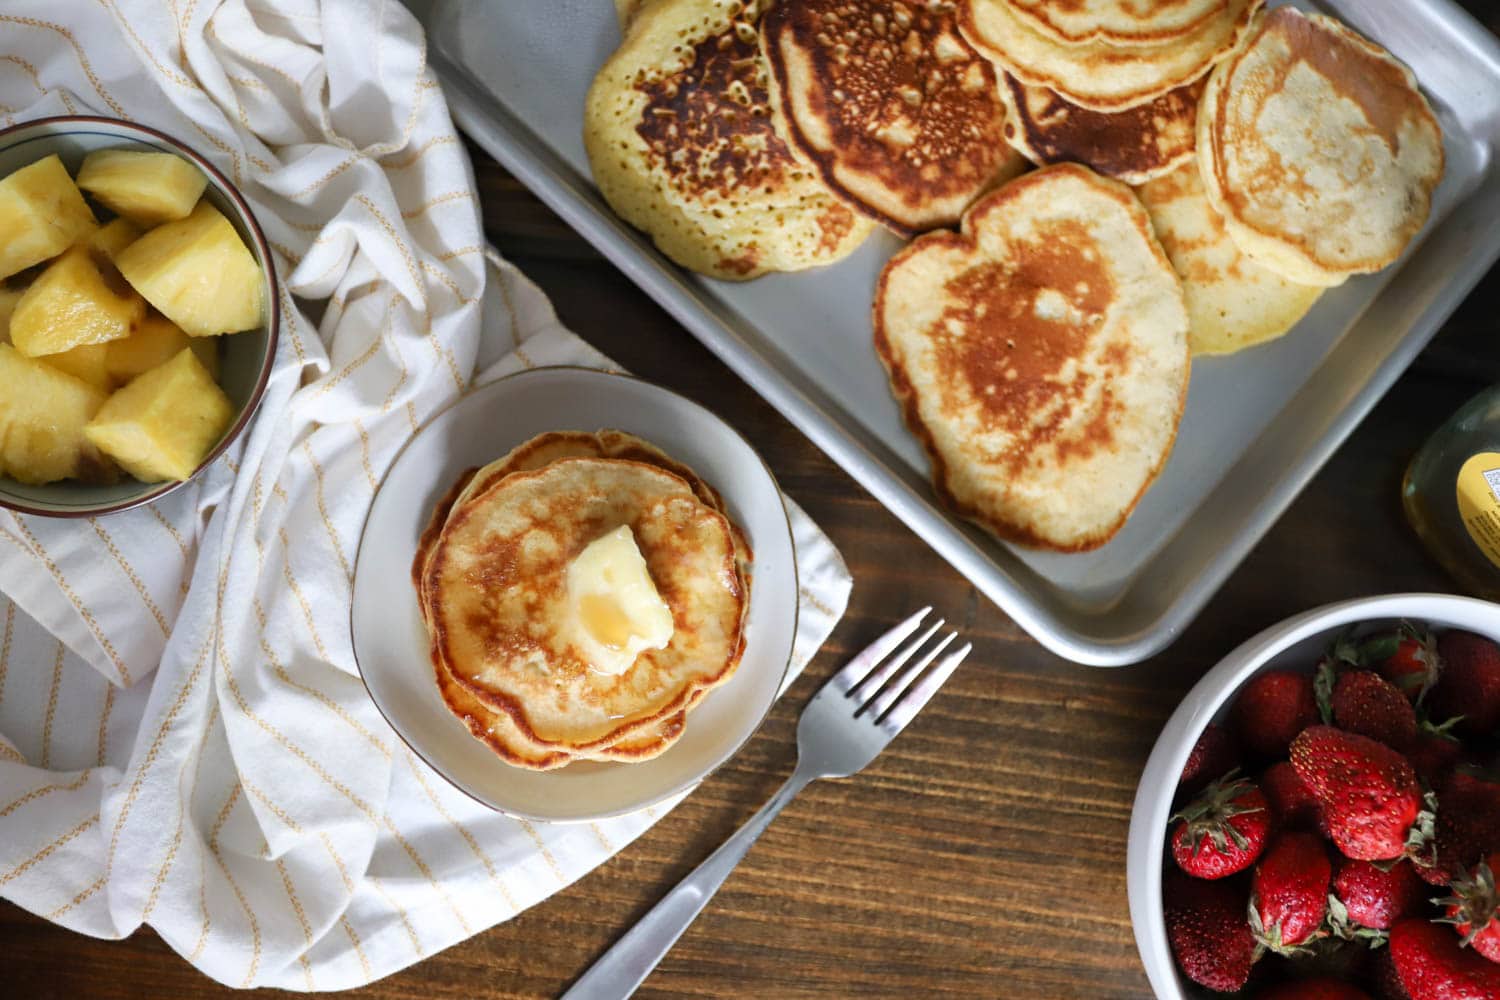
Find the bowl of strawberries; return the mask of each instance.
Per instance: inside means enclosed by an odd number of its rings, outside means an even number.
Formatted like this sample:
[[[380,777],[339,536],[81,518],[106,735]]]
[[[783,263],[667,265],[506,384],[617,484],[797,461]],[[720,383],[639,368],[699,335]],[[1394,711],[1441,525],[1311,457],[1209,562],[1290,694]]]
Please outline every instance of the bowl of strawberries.
[[[1500,606],[1459,596],[1404,594],[1354,600],[1310,611],[1269,628],[1228,654],[1194,687],[1167,723],[1145,767],[1134,804],[1128,850],[1129,902],[1137,944],[1152,987],[1161,998],[1202,998],[1226,993],[1270,1000],[1500,1000],[1500,634]]]

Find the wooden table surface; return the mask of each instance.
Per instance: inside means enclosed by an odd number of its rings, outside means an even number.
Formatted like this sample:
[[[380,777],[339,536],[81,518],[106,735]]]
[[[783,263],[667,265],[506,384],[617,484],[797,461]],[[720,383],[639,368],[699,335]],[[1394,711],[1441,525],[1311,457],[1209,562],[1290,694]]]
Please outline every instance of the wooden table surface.
[[[1069,665],[1035,643],[697,342],[478,150],[474,151],[489,233],[499,247],[551,295],[564,322],[634,372],[707,404],[744,432],[769,462],[782,485],[825,529],[847,559],[856,582],[847,617],[747,748],[631,847],[563,893],[487,932],[354,994],[366,998],[548,997],[556,994],[755,809],[792,770],[797,710],[831,671],[910,607],[931,602],[975,643],[975,654],[910,728],[866,772],[851,780],[817,783],[791,804],[643,988],[641,997],[1150,997],[1133,940],[1126,899],[1125,846],[1135,784],[1160,728],[1187,689],[1226,651],[1265,626],[1318,604],[1385,591],[1455,589],[1414,540],[1401,515],[1397,493],[1404,465],[1423,439],[1467,398],[1500,377],[1500,268],[1492,273],[1174,645],[1148,662],[1120,670]],[[98,942],[60,929],[7,904],[0,904],[1,993],[18,997],[205,997],[231,994],[196,972],[147,929],[122,942]],[[1488,0],[1464,2],[1496,29],[1500,14]]]

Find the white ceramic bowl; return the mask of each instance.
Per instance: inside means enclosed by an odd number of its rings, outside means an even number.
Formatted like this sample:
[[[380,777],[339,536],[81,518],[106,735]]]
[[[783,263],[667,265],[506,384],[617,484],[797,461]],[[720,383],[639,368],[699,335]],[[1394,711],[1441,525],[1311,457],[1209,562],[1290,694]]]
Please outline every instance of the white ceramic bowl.
[[[1134,803],[1128,843],[1127,874],[1130,913],[1138,949],[1156,996],[1176,1000],[1214,996],[1179,974],[1166,936],[1161,888],[1168,817],[1179,777],[1194,745],[1209,722],[1221,722],[1238,691],[1249,678],[1269,669],[1310,669],[1330,639],[1347,625],[1362,625],[1364,632],[1395,624],[1402,619],[1428,624],[1436,630],[1459,627],[1500,641],[1500,606],[1473,599],[1435,594],[1400,594],[1352,600],[1319,608],[1283,621],[1248,640],[1215,665],[1191,691],[1165,725],[1144,770]]]
[[[400,737],[450,783],[485,805],[518,817],[560,822],[593,820],[639,810],[687,790],[732,756],[756,730],[774,702],[789,666],[798,612],[798,588],[793,541],[781,493],[765,464],[737,432],[704,408],[668,390],[628,376],[587,369],[559,367],[522,372],[475,389],[427,423],[398,456],[376,496],[362,535],[355,571],[352,634],[358,667],[372,698]],[[658,758],[638,763],[577,762],[555,771],[535,772],[503,763],[449,712],[438,693],[430,662],[428,634],[420,616],[409,572],[419,537],[434,504],[464,469],[486,464],[541,432],[596,429],[617,428],[645,439],[693,469],[723,496],[730,516],[745,532],[754,556],[744,654],[734,676],[689,713],[683,736]]]
[[[255,329],[222,338],[220,384],[236,410],[235,418],[196,470],[194,476],[218,458],[248,424],[261,399],[274,363],[279,322],[279,290],[268,244],[245,199],[209,161],[182,142],[154,129],[122,120],[85,116],[66,116],[28,121],[0,131],[0,177],[56,153],[74,176],[86,154],[99,149],[125,149],[173,153],[195,164],[209,178],[205,196],[235,227],[260,266],[264,278],[265,322]],[[128,509],[154,500],[182,486],[181,482],[145,484],[125,475],[114,485],[91,485],[66,481],[31,487],[0,476],[0,506],[21,513],[55,517],[90,517]]]

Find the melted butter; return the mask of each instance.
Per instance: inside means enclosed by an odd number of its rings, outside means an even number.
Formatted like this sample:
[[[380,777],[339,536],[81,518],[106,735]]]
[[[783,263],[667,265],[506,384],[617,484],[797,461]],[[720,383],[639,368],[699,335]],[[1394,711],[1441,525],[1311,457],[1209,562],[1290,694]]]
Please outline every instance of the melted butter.
[[[602,674],[619,675],[629,669],[644,650],[665,648],[673,635],[672,613],[659,594],[628,525],[620,527],[592,541],[567,567],[567,585],[570,620],[575,642],[591,669]]]
[[[580,622],[596,641],[610,650],[624,650],[634,634],[634,622],[613,595],[590,594],[582,595],[579,601],[578,610]]]

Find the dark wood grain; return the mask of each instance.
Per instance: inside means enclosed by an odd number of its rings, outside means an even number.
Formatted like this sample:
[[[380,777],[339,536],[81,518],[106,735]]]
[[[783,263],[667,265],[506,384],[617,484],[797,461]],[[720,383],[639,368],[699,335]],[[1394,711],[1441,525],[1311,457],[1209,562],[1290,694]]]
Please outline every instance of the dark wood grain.
[[[1136,781],[1162,723],[1197,677],[1236,643],[1281,618],[1320,603],[1382,591],[1453,589],[1416,543],[1399,514],[1398,485],[1405,463],[1427,434],[1499,372],[1500,272],[1490,276],[1175,644],[1152,661],[1124,670],[1089,669],[1062,662],[1030,639],[658,308],[480,152],[475,154],[488,231],[498,246],[552,296],[565,323],[632,370],[706,403],[743,431],[769,462],[785,489],[819,521],[845,555],[857,581],[848,614],[824,650],[747,748],[636,844],[576,885],[505,924],[361,991],[361,998],[553,997],[744,819],[791,771],[797,709],[830,671],[912,605],[934,603],[976,643],[976,654],[905,734],[858,779],[816,784],[789,807],[641,991],[643,997],[1149,997],[1125,903],[1125,842]],[[202,997],[228,994],[178,958],[148,929],[122,942],[98,942],[59,929],[8,904],[0,904],[1,992],[20,997]],[[1499,28],[1500,13],[1484,0],[1468,0],[1468,7]]]

